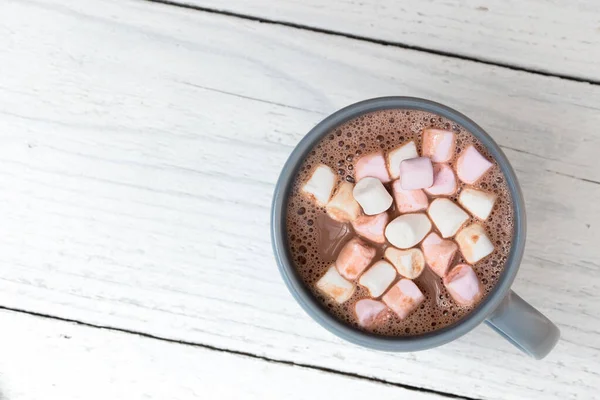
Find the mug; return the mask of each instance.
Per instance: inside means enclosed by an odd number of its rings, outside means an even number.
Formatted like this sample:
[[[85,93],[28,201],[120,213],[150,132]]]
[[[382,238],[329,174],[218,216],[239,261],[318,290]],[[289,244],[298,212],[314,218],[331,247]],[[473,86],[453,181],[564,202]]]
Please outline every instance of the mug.
[[[271,237],[273,250],[281,274],[290,292],[303,309],[317,322],[335,335],[358,345],[379,350],[407,352],[428,349],[448,343],[462,336],[483,322],[526,354],[537,359],[545,357],[556,344],[560,336],[559,330],[552,322],[510,289],[521,263],[526,239],[526,221],[523,197],[514,171],[500,148],[484,130],[464,115],[446,106],[424,99],[408,97],[384,97],[363,101],[344,108],[329,116],[317,125],[303,138],[292,152],[283,168],[275,188],[271,213]],[[467,315],[453,324],[435,331],[415,336],[393,337],[380,336],[357,329],[338,320],[325,309],[300,279],[293,263],[287,241],[286,226],[286,206],[298,169],[308,154],[325,135],[346,122],[365,114],[386,109],[407,109],[431,112],[456,122],[477,137],[497,162],[505,176],[514,205],[514,235],[512,248],[501,275],[492,291]]]

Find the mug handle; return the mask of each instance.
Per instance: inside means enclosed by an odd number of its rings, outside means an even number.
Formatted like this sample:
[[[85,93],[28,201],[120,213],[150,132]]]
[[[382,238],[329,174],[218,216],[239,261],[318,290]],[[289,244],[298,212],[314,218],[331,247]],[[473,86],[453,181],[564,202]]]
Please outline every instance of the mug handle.
[[[546,317],[515,293],[511,290],[503,300],[498,308],[489,315],[485,322],[489,326],[495,331],[519,349],[530,356],[538,360],[544,358],[555,346],[560,336],[560,332],[557,326]]]

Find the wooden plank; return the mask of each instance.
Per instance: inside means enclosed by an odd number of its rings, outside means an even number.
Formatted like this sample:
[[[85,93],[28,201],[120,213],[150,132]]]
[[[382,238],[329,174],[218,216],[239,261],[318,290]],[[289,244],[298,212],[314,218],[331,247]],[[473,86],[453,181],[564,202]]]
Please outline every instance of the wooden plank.
[[[538,71],[600,82],[600,3],[593,0],[571,1],[563,0],[543,1],[537,0],[515,1],[476,0],[456,0],[441,2],[414,0],[400,2],[392,0],[328,0],[288,0],[278,1],[276,7],[271,0],[231,0],[224,2],[220,0],[175,0],[176,3],[235,13],[273,21],[288,23],[419,48]]]
[[[593,397],[600,367],[600,325],[596,311],[600,257],[594,246],[600,241],[600,176],[596,160],[600,144],[600,87],[336,37],[136,1],[15,1],[1,5],[0,135],[0,304],[224,348],[477,398],[494,399],[523,398],[560,399]],[[564,339],[543,363],[527,359],[484,326],[443,348],[412,354],[386,354],[358,348],[335,338],[309,319],[292,300],[278,275],[269,244],[269,206],[274,183],[289,152],[307,130],[329,113],[359,99],[392,94],[429,97],[461,110],[484,126],[503,145],[521,180],[528,206],[529,236],[527,253],[514,289],[560,325]]]
[[[297,366],[283,364],[199,347],[166,342],[128,334],[26,315],[2,310],[0,314],[0,323],[3,327],[0,337],[2,384],[0,398],[13,400],[66,399],[104,400],[165,399],[293,399],[322,398],[326,393],[338,398],[367,398],[433,400],[448,398],[437,394],[411,390],[400,387]]]

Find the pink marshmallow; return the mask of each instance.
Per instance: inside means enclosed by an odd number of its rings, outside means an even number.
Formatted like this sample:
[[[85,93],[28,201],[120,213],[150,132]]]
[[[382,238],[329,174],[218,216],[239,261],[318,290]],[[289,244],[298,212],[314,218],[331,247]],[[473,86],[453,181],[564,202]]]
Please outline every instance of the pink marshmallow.
[[[370,299],[362,299],[355,303],[355,312],[359,325],[366,328],[370,328],[380,324],[389,318],[388,308],[385,304],[379,301]]]
[[[433,167],[430,159],[426,157],[419,157],[411,159],[405,160],[400,164],[400,180],[402,189],[407,190],[422,189],[431,187],[433,183]]]
[[[443,240],[437,233],[431,232],[422,243],[421,246],[427,265],[439,276],[443,278],[447,273],[458,247],[452,240]]]
[[[468,184],[472,184],[479,180],[492,166],[493,164],[480,154],[478,150],[473,145],[469,145],[462,153],[459,157],[456,164],[457,174],[460,180]]]
[[[456,141],[456,136],[454,132],[443,130],[430,128],[423,131],[423,149],[422,153],[424,157],[429,157],[432,161],[437,163],[450,161],[454,154]]]
[[[408,279],[400,279],[382,298],[382,299],[386,305],[396,313],[400,319],[404,319],[424,301],[425,297],[423,294],[414,282]]]
[[[456,192],[457,186],[455,175],[451,167],[447,164],[435,164],[433,167],[433,185],[430,187],[424,190],[431,195],[452,195]]]
[[[393,195],[398,212],[405,213],[414,212],[427,209],[429,203],[426,195],[421,189],[411,190],[405,190],[402,188],[400,180],[397,180],[392,183]]]
[[[476,303],[483,295],[483,288],[471,266],[467,264],[459,264],[452,269],[446,276],[443,281],[446,288],[454,300],[459,304],[463,306],[470,306]]]
[[[355,179],[357,182],[366,177],[373,177],[378,179],[383,183],[391,182],[391,179],[387,167],[385,158],[382,152],[376,152],[360,157],[355,165]]]
[[[375,255],[376,251],[375,249],[367,245],[365,242],[358,238],[354,238],[344,245],[337,258],[335,263],[337,269],[341,275],[350,280],[356,279],[368,266]]]
[[[352,226],[357,234],[375,243],[385,243],[386,238],[384,234],[385,228],[389,220],[388,213],[384,212],[372,216],[364,215],[357,218],[356,220],[352,221]]]

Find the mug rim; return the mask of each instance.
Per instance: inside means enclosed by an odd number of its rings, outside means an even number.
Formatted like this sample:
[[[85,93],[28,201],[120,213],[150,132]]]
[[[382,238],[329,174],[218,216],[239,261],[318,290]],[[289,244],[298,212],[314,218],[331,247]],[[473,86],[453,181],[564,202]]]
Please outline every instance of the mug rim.
[[[506,156],[492,138],[473,121],[458,111],[436,102],[416,97],[391,96],[370,99],[349,105],[335,112],[320,122],[307,133],[292,151],[283,167],[274,191],[271,212],[271,242],[280,273],[289,291],[308,315],[327,330],[341,338],[358,345],[384,351],[412,351],[423,350],[443,345],[464,335],[480,324],[497,308],[508,293],[518,271],[524,251],[526,231],[524,200],[516,175]],[[514,229],[513,244],[502,273],[494,288],[476,308],[458,321],[446,327],[428,333],[412,336],[383,336],[363,331],[342,322],[328,312],[300,279],[293,264],[287,241],[286,228],[286,213],[288,197],[299,168],[309,151],[330,131],[350,120],[369,113],[387,109],[409,109],[430,112],[449,119],[459,124],[478,138],[496,160],[505,177],[514,206]]]

